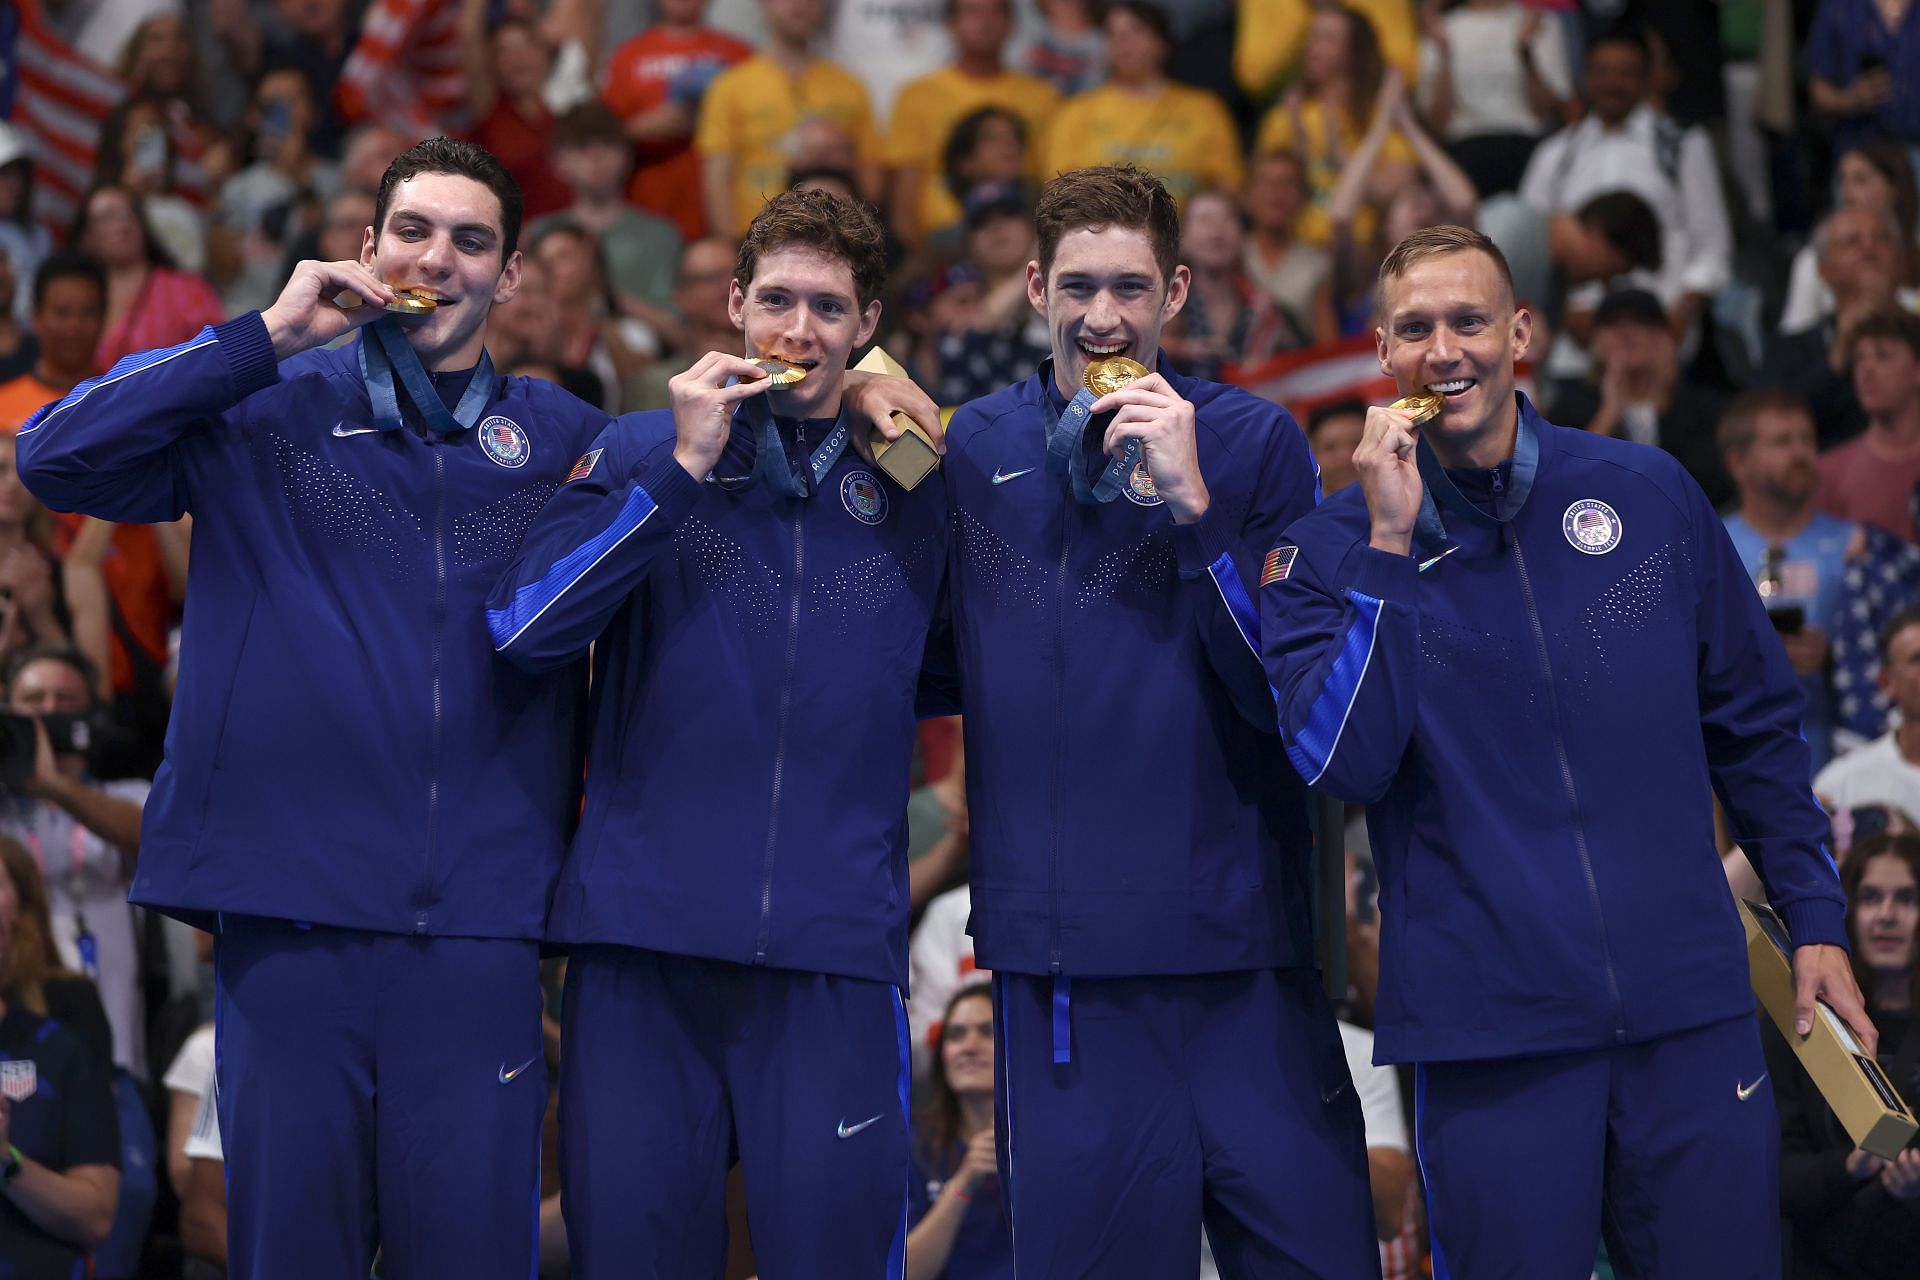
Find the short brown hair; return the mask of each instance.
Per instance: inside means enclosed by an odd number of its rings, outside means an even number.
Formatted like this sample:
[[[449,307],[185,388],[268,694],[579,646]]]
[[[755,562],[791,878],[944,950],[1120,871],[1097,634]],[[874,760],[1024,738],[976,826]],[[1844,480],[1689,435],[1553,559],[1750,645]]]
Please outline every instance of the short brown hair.
[[[783,248],[801,247],[847,261],[853,275],[861,309],[880,299],[887,282],[886,235],[877,217],[868,205],[816,189],[783,192],[769,200],[752,221],[738,249],[733,276],[744,291],[750,286],[760,256]]]
[[[1759,418],[1764,413],[1799,414],[1811,420],[1811,412],[1803,399],[1789,391],[1770,389],[1744,393],[1735,399],[1722,414],[1716,430],[1716,443],[1723,456],[1745,451],[1753,442]]]
[[[1856,324],[1848,337],[1846,347],[1847,360],[1850,366],[1856,356],[1860,342],[1871,339],[1889,339],[1900,342],[1907,346],[1916,359],[1920,359],[1920,318],[1898,306],[1888,306],[1869,313]]]
[[[1395,245],[1380,266],[1375,287],[1375,312],[1381,323],[1386,323],[1384,300],[1386,283],[1402,276],[1417,262],[1454,253],[1476,251],[1487,255],[1497,267],[1510,303],[1516,299],[1511,269],[1503,253],[1492,240],[1477,230],[1454,224],[1438,224],[1415,231]]]
[[[1048,275],[1059,244],[1068,233],[1084,228],[1102,229],[1112,227],[1139,230],[1147,235],[1164,282],[1171,280],[1179,259],[1180,219],[1177,203],[1157,176],[1133,165],[1091,167],[1057,175],[1043,186],[1035,211],[1039,261],[1043,279]]]
[[[625,148],[630,145],[618,117],[601,102],[592,99],[568,109],[555,120],[550,137],[550,145],[554,150],[583,148],[594,145],[607,145]]]

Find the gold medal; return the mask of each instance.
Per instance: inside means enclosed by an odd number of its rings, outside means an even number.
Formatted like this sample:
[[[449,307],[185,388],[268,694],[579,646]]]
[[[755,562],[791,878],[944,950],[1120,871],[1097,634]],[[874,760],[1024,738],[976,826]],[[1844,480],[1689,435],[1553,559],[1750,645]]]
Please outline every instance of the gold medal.
[[[1439,417],[1444,407],[1444,396],[1431,392],[1421,392],[1399,398],[1387,406],[1392,409],[1412,413],[1412,426],[1418,427]]]
[[[1083,385],[1097,396],[1103,397],[1148,376],[1150,372],[1143,364],[1124,356],[1115,356],[1090,362],[1083,373]]]
[[[396,287],[393,300],[385,304],[385,311],[408,317],[419,317],[431,314],[439,304],[440,299],[423,288],[408,286]]]
[[[807,375],[807,370],[774,358],[760,358],[750,362],[765,372],[773,390],[791,387],[801,381]]]

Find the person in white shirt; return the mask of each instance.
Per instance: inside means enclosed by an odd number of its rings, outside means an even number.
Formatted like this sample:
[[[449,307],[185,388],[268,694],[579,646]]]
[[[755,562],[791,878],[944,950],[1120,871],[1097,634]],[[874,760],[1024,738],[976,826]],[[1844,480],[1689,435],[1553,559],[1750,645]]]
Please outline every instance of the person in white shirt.
[[[1510,0],[1467,0],[1441,17],[1431,5],[1421,8],[1425,34],[1420,47],[1417,105],[1427,128],[1448,146],[1456,161],[1468,172],[1483,197],[1516,188],[1536,143],[1560,124],[1572,87],[1563,25],[1545,19],[1542,10]]]
[[[1690,335],[1709,299],[1732,280],[1732,236],[1712,145],[1703,129],[1682,127],[1650,104],[1651,59],[1647,44],[1639,34],[1623,27],[1599,37],[1588,49],[1582,86],[1590,114],[1582,121],[1550,136],[1534,151],[1518,191],[1522,201],[1548,222],[1548,242],[1576,231],[1576,211],[1592,197],[1613,190],[1628,190],[1644,199],[1661,223],[1663,246],[1661,301],[1668,308],[1676,335]],[[1557,343],[1553,356],[1554,376],[1581,376],[1586,372],[1584,352],[1563,352]]]
[[[1878,682],[1899,714],[1897,726],[1870,743],[1832,761],[1815,777],[1814,790],[1824,807],[1832,814],[1865,806],[1887,806],[1909,815],[1920,815],[1920,605],[1909,605],[1893,614],[1877,639],[1880,658]]]

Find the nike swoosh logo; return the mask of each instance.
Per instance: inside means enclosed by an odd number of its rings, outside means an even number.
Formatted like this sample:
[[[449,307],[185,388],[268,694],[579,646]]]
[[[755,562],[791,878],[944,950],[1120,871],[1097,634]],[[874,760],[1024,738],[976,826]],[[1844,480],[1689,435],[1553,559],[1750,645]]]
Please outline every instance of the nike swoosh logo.
[[[1028,468],[1004,473],[997,470],[991,478],[991,483],[996,486],[1030,473],[1037,468]]]
[[[846,1139],[866,1129],[883,1118],[885,1113],[881,1113],[852,1126],[847,1125],[843,1116],[837,1128],[837,1136],[841,1139]]]
[[[332,435],[337,438],[345,438],[362,434],[378,432],[378,428],[370,426],[358,426],[350,427],[342,421],[336,424],[332,430]]]
[[[500,1067],[498,1078],[499,1083],[503,1085],[511,1083],[537,1060],[537,1055],[509,1071],[503,1061]]]
[[[1764,1073],[1749,1085],[1741,1086],[1736,1080],[1736,1096],[1739,1101],[1743,1102],[1748,1100],[1754,1092],[1768,1076]]]

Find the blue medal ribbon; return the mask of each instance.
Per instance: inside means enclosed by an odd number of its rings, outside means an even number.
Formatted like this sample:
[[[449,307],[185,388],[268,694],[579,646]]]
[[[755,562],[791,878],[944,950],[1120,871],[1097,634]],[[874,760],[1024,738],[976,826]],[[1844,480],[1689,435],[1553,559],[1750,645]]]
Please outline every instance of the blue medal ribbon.
[[[76,912],[75,920],[76,928],[75,946],[79,956],[82,971],[85,976],[97,982],[100,977],[97,941],[88,926],[83,913]]]
[[[1120,454],[1107,464],[1097,481],[1089,481],[1087,453],[1084,442],[1087,427],[1092,418],[1092,406],[1100,397],[1084,387],[1069,403],[1063,413],[1055,411],[1052,401],[1053,381],[1052,362],[1050,358],[1041,364],[1042,391],[1041,403],[1047,418],[1047,466],[1050,473],[1069,476],[1075,499],[1084,504],[1108,503],[1119,494],[1141,458],[1142,446],[1138,437],[1125,440]]]
[[[1516,434],[1510,477],[1499,515],[1488,514],[1459,492],[1423,434],[1416,445],[1416,460],[1425,486],[1413,536],[1416,558],[1424,558],[1442,551],[1449,539],[1439,511],[1439,506],[1482,528],[1497,529],[1511,522],[1521,511],[1533,485],[1539,465],[1539,444],[1524,411],[1517,415]]]
[[[483,348],[479,362],[456,408],[449,412],[410,343],[406,339],[398,319],[385,315],[365,327],[359,347],[359,360],[372,405],[375,426],[384,432],[405,427],[395,382],[395,374],[429,430],[442,435],[475,427],[492,398],[494,375],[491,359]]]
[[[756,452],[752,472],[746,484],[763,481],[784,496],[805,498],[815,491],[848,446],[851,434],[849,418],[844,406],[835,424],[821,443],[810,452],[804,470],[795,470],[788,456],[774,415],[762,396],[743,401],[738,411],[753,429],[756,441]]]

